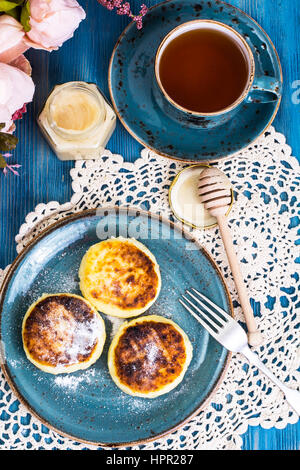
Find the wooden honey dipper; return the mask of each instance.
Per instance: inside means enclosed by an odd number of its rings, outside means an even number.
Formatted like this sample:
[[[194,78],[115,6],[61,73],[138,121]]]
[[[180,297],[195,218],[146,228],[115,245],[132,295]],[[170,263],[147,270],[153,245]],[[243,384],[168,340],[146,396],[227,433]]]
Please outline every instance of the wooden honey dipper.
[[[217,219],[226,253],[235,283],[246,322],[248,331],[248,341],[251,346],[259,346],[263,341],[263,336],[257,329],[255,320],[241,272],[238,260],[234,248],[231,235],[225,215],[231,202],[231,185],[227,178],[219,169],[212,167],[208,167],[203,170],[200,176],[198,186],[200,199],[207,211]]]

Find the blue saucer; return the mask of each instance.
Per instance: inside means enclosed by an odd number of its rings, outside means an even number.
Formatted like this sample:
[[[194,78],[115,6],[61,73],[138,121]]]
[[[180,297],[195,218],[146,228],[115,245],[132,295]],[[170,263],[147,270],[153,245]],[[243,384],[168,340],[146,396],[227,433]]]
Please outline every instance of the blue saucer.
[[[111,211],[102,209],[87,211],[66,218],[54,224],[27,246],[12,265],[4,282],[1,294],[0,336],[4,360],[1,365],[9,383],[19,398],[33,414],[37,415],[44,425],[75,439],[105,445],[121,445],[150,440],[175,429],[203,406],[216,389],[226,369],[230,355],[178,302],[178,297],[189,287],[196,287],[226,311],[232,313],[231,302],[221,274],[209,255],[187,236],[183,237],[180,229],[156,216],[150,218],[150,214],[145,212],[138,214],[132,210],[119,209]],[[145,313],[161,315],[172,319],[181,326],[188,336],[193,346],[193,359],[181,384],[171,392],[152,400],[127,395],[116,386],[109,374],[107,364],[107,354],[112,336],[112,328],[117,326],[113,319],[104,315],[107,337],[103,353],[98,361],[88,369],[70,374],[53,375],[43,372],[28,361],[23,350],[21,334],[22,320],[29,306],[44,293],[69,292],[79,294],[78,270],[83,255],[90,246],[111,235],[136,236],[138,231],[144,244],[153,252],[160,266],[162,278],[162,288],[156,303]]]
[[[201,0],[172,0],[153,6],[145,17],[142,30],[137,30],[135,23],[131,23],[125,30],[117,42],[111,60],[109,72],[109,83],[111,98],[116,111],[123,125],[141,144],[164,156],[189,162],[209,162],[219,160],[248,146],[266,130],[274,118],[279,107],[281,94],[276,101],[268,103],[246,103],[225,123],[210,129],[198,128],[169,112],[158,103],[154,77],[154,61],[157,48],[166,34],[181,23],[197,19],[212,19],[229,25],[241,34],[247,41],[252,50],[255,60],[256,73],[264,76],[275,77],[281,84],[282,80],[281,66],[275,48],[267,35],[255,21],[240,10],[218,0],[205,1]]]

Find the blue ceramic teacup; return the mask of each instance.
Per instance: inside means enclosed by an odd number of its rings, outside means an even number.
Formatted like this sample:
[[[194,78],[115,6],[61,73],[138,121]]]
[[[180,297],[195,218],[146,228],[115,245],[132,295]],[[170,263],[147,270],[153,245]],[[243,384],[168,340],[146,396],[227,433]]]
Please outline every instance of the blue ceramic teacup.
[[[155,76],[154,80],[155,84],[154,91],[156,100],[159,106],[170,116],[177,120],[181,120],[182,124],[188,127],[209,128],[226,123],[245,103],[264,103],[277,101],[281,91],[281,85],[275,78],[268,76],[259,74],[255,69],[255,62],[252,51],[247,42],[239,33],[229,26],[217,21],[204,19],[202,20],[195,20],[184,23],[178,26],[167,34],[160,44],[156,53],[155,62]],[[228,36],[235,41],[242,52],[248,66],[248,77],[244,89],[238,98],[231,104],[227,107],[214,112],[209,112],[193,111],[185,108],[176,102],[169,96],[162,83],[160,76],[160,62],[163,54],[166,48],[174,39],[183,34],[200,28],[213,29],[218,31]],[[177,73],[182,73],[179,69]]]

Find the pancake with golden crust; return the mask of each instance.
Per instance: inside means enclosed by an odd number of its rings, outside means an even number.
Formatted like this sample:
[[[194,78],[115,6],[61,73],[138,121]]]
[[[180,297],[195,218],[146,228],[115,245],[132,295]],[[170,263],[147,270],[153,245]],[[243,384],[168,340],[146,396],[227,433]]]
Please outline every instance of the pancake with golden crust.
[[[142,397],[153,398],[169,392],[177,386],[182,380],[192,358],[192,346],[185,332],[173,321],[157,315],[149,315],[124,323],[118,331],[111,344],[108,355],[108,365],[111,376],[117,386],[127,394]]]
[[[160,270],[155,258],[146,246],[134,239],[119,237],[100,242],[90,247],[83,258],[79,269],[80,287],[83,296],[100,311],[111,316],[124,317],[136,316],[146,311],[155,301],[160,291],[161,283]]]
[[[29,307],[23,320],[22,329],[23,346],[27,357],[34,365],[45,372],[54,374],[75,372],[80,369],[86,369],[100,357],[106,337],[104,321],[94,307],[85,299],[74,294],[59,293],[57,294],[45,294]]]

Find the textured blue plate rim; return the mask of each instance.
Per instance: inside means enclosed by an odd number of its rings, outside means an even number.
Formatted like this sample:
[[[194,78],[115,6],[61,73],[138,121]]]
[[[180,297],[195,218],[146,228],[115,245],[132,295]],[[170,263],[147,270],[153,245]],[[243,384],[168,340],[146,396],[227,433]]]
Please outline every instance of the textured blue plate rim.
[[[143,146],[155,153],[170,160],[182,162],[189,164],[201,163],[202,164],[208,164],[225,160],[242,151],[252,145],[268,130],[275,118],[281,102],[282,96],[282,92],[277,100],[277,104],[269,121],[265,127],[250,144],[248,143],[237,151],[228,154],[224,156],[206,160],[204,159],[194,160],[184,159],[167,154],[165,154],[152,147],[136,135],[125,121],[120,114],[113,95],[112,82],[111,78],[113,62],[116,51],[124,36],[126,36],[128,30],[136,26],[135,20],[128,24],[119,37],[115,45],[110,59],[108,71],[108,84],[111,101],[114,109],[121,123],[130,135]],[[279,66],[281,83],[283,85],[283,79],[282,68],[279,56],[275,47],[269,36],[256,20],[241,9],[222,0],[218,0],[218,3],[235,9],[247,17],[256,24],[258,28],[262,31],[267,38],[275,54]],[[152,11],[153,9],[158,8],[165,4],[171,3],[174,0],[165,0],[149,8],[148,12]]]
[[[77,213],[68,215],[52,224],[40,232],[22,251],[15,259],[8,270],[2,284],[0,291],[0,366],[6,380],[19,401],[26,407],[28,411],[40,421],[44,425],[60,435],[81,443],[109,448],[126,447],[143,444],[154,441],[167,435],[177,430],[189,421],[201,411],[216,392],[222,382],[229,365],[232,353],[228,351],[221,371],[218,377],[207,396],[196,409],[181,421],[171,428],[148,438],[135,441],[118,443],[105,443],[86,440],[62,431],[51,424],[42,417],[30,404],[19,391],[9,370],[6,366],[5,355],[2,349],[2,331],[1,327],[2,321],[2,312],[5,295],[11,280],[16,270],[23,259],[37,243],[47,235],[71,222],[87,217],[96,216],[98,208],[94,208],[81,211]],[[131,206],[122,207],[118,206],[107,206],[99,208],[105,213],[105,211],[116,211],[116,214],[126,211],[130,212],[134,211],[135,215],[142,214],[155,218],[161,222],[169,224],[174,230],[179,230],[185,238],[195,243],[199,249],[206,257],[211,264],[222,283],[228,302],[231,315],[234,316],[233,311],[233,306],[230,294],[222,274],[209,252],[197,241],[193,237],[187,230],[178,227],[175,223],[160,215]]]

